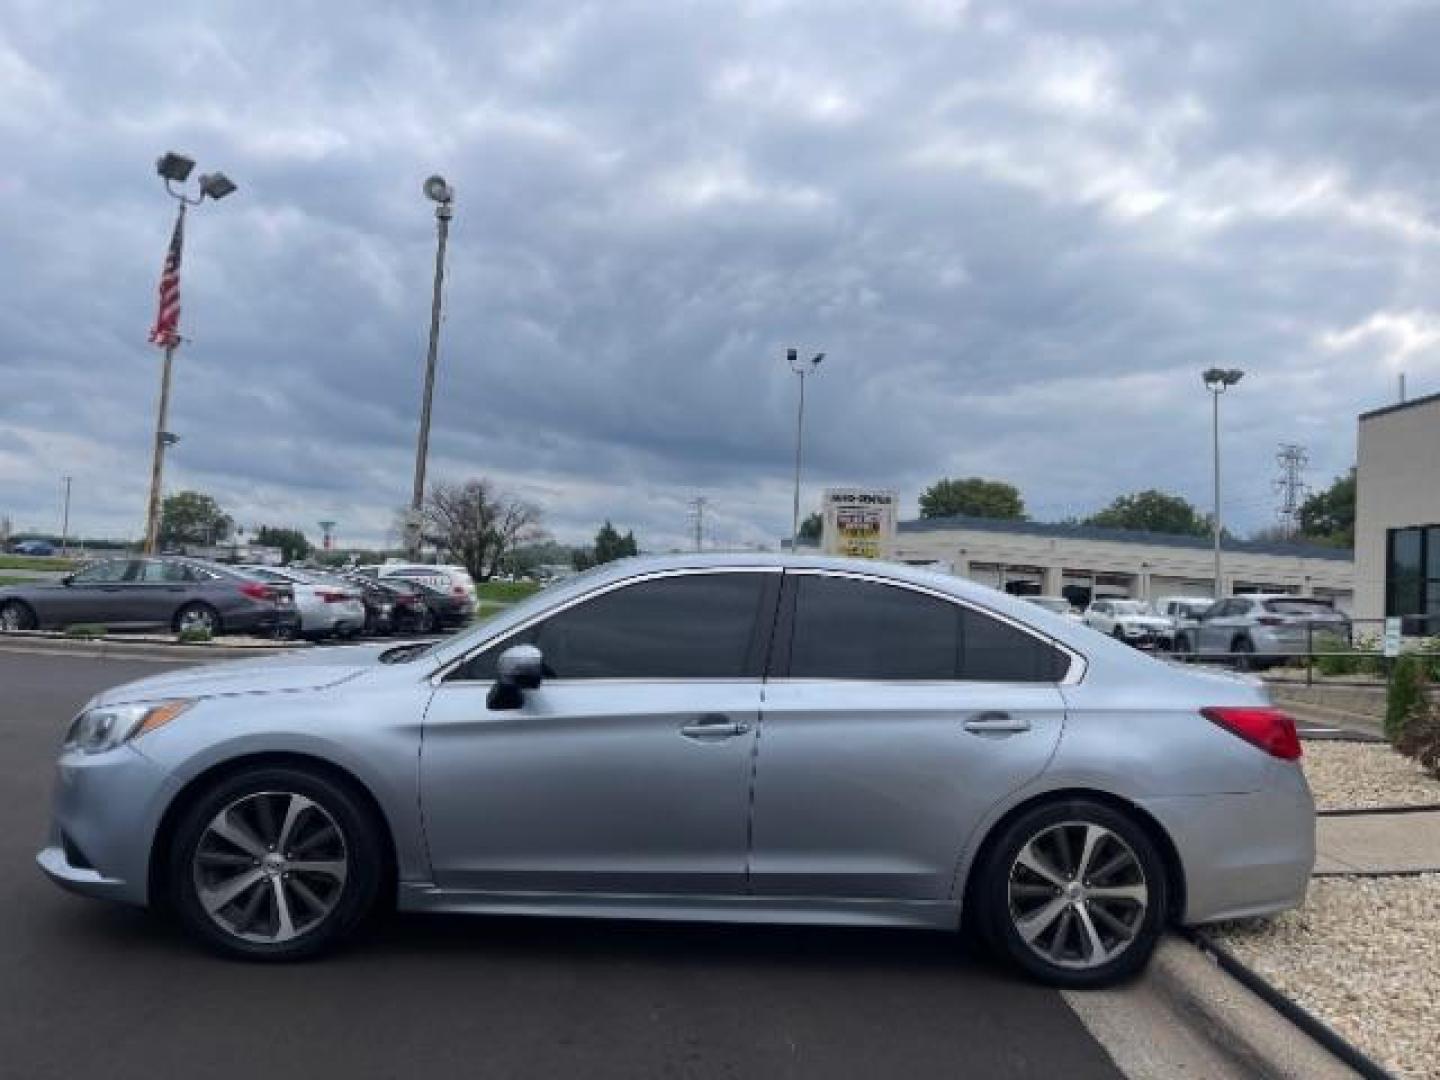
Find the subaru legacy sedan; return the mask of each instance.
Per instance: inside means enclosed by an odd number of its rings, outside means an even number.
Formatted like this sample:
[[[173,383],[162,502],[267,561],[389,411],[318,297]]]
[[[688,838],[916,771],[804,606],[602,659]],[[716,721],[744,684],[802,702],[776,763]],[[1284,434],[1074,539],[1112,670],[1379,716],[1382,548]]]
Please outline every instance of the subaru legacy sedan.
[[[402,910],[959,929],[962,921],[1031,976],[1071,988],[1105,984],[1138,971],[1165,925],[1271,913],[1301,903],[1314,856],[1313,811],[1293,722],[1238,676],[1166,665],[1058,615],[969,581],[900,566],[800,556],[735,555],[631,559],[596,568],[440,643],[345,648],[161,674],[99,694],[77,715],[63,741],[50,839],[37,860],[54,882],[79,893],[163,909],[220,952],[268,961],[308,956],[340,943],[389,900]]]

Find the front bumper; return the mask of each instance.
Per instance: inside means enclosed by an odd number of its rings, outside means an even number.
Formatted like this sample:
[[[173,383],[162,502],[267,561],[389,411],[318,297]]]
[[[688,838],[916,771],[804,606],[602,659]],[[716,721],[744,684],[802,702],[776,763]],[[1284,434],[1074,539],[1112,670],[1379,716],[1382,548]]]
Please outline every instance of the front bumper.
[[[67,750],[57,765],[50,832],[47,842],[35,857],[41,870],[56,884],[72,892],[139,905],[147,904],[150,855],[154,833],[177,785],[160,767],[126,744],[93,756]]]

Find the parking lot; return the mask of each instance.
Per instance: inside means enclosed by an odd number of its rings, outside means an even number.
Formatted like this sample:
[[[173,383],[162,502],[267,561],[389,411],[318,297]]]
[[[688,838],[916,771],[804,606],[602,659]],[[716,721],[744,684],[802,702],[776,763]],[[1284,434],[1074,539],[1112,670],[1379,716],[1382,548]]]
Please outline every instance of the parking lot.
[[[9,975],[0,988],[0,1075],[22,1077],[243,1077],[574,1076],[603,1077],[1118,1076],[1114,1067],[1059,995],[967,955],[947,936],[913,932],[689,926],[511,919],[393,917],[348,952],[318,962],[271,968],[213,959],[157,917],[66,895],[45,882],[32,861],[45,827],[52,758],[64,725],[91,692],[164,669],[161,664],[0,651],[0,811],[7,826],[0,841],[0,965]]]

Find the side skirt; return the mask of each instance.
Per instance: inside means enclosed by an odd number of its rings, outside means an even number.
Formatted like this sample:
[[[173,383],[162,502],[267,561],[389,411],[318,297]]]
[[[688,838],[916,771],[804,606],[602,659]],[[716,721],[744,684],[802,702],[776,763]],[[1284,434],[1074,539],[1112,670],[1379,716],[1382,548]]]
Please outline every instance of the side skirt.
[[[489,914],[736,923],[875,926],[954,930],[958,927],[958,910],[948,902],[877,900],[848,900],[796,897],[635,895],[522,892],[489,892],[444,890],[428,884],[401,883],[396,903],[400,911],[470,914]]]

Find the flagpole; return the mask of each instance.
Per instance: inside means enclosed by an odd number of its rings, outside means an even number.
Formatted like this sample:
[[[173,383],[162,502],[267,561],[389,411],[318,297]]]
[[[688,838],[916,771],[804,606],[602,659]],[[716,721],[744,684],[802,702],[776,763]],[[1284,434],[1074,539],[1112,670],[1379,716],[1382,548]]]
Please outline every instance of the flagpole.
[[[161,496],[165,452],[167,445],[167,422],[174,352],[179,342],[178,328],[167,337],[164,354],[154,442],[152,453],[152,467],[146,519],[146,529],[143,554],[152,555],[157,552],[160,520]],[[177,232],[182,229],[187,206],[183,198],[179,203],[175,228]]]

